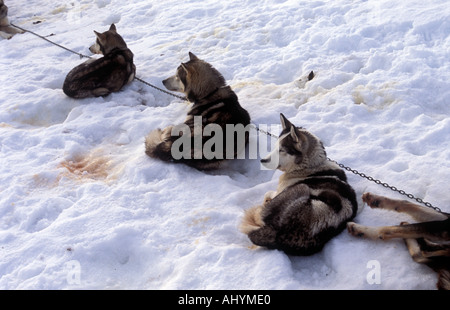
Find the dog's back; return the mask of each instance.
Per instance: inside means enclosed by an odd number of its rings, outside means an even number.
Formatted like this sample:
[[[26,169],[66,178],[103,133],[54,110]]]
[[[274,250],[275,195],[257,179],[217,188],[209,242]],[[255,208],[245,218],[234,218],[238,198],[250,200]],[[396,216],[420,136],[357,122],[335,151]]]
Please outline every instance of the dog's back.
[[[63,90],[66,95],[73,98],[80,98],[106,96],[112,92],[116,92],[122,89],[122,87],[129,83],[135,69],[132,63],[133,56],[130,50],[116,50],[94,61],[88,61],[78,66],[71,70],[64,81]]]

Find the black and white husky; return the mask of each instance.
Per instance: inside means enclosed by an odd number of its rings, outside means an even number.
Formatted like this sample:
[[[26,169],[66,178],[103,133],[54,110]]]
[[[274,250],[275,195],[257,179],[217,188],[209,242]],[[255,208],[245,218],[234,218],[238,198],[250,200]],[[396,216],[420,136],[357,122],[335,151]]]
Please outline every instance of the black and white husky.
[[[266,158],[261,160],[263,165],[272,169],[279,169],[285,173],[280,176],[277,190],[266,193],[263,204],[251,208],[246,211],[241,227],[241,231],[246,234],[255,245],[262,246],[272,249],[278,249],[293,255],[308,255],[313,254],[321,250],[325,243],[345,229],[347,222],[355,217],[358,208],[355,192],[347,182],[346,173],[334,163],[329,161],[322,143],[317,137],[304,129],[293,125],[281,114],[282,131],[277,142],[277,146]]]

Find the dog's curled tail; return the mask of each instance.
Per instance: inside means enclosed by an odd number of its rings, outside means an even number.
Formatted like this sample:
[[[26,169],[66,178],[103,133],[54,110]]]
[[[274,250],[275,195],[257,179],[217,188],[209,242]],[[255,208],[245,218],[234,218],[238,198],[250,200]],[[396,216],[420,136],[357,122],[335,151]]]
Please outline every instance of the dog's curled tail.
[[[170,161],[172,159],[171,152],[171,148],[172,144],[170,140],[166,141],[165,136],[164,138],[166,130],[162,131],[161,129],[156,129],[151,132],[146,136],[145,141],[145,152],[149,157],[156,158],[166,161]]]
[[[264,223],[261,217],[262,206],[255,206],[245,211],[244,217],[240,226],[240,231],[244,233],[244,234],[248,234],[253,231],[258,229],[264,226]]]

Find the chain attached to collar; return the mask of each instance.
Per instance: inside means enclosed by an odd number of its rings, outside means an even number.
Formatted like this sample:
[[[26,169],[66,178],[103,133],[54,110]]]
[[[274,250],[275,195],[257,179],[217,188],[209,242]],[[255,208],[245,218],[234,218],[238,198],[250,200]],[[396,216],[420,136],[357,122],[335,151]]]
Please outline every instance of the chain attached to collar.
[[[25,32],[31,33],[32,34],[52,44],[72,53],[77,55],[81,58],[87,58],[91,59],[93,57],[86,55],[82,54],[65,47],[50,40],[45,37],[40,35],[36,33],[18,26],[10,22],[11,26],[12,26],[17,28]],[[162,92],[182,100],[187,100],[186,97],[177,95],[169,92],[158,87],[137,77],[135,77],[135,79],[141,82]]]
[[[433,206],[432,204],[414,196],[414,195],[407,193],[403,190],[397,188],[372,177],[358,171],[329,158],[326,158],[330,161],[336,164],[343,169],[377,184],[390,189],[418,202],[418,203],[422,204],[439,212],[442,212],[440,208]],[[269,132],[263,130],[259,128],[255,125],[251,124],[251,126],[256,130],[274,138],[278,138],[277,136]]]

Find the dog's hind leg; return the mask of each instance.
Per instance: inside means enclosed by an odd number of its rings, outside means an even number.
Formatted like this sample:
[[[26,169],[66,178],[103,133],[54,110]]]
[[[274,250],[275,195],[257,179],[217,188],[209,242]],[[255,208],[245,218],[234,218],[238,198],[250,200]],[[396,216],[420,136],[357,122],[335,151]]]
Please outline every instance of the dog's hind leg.
[[[405,239],[414,238],[425,238],[432,241],[438,241],[442,240],[442,227],[446,225],[446,221],[434,221],[430,222],[392,226],[370,227],[357,224],[353,222],[347,223],[348,232],[354,236],[375,239],[387,240],[395,238],[401,238]]]
[[[426,264],[438,273],[438,281],[436,285],[439,290],[450,290],[450,270],[448,270],[449,266],[450,249],[438,244],[430,244],[427,240],[423,239],[405,239],[405,243],[412,258],[415,262],[420,263]],[[426,249],[424,249],[424,244],[426,244]],[[443,257],[447,257],[446,261]],[[435,257],[437,261],[434,260]]]
[[[441,213],[430,208],[418,205],[405,200],[397,200],[377,195],[370,193],[364,193],[362,197],[363,202],[367,203],[371,208],[377,208],[395,211],[398,212],[406,213],[414,218],[419,221],[429,221],[444,220],[448,217]]]
[[[433,257],[450,257],[450,249],[439,245],[431,246],[431,248],[423,249],[420,244],[419,241],[427,242],[425,241],[427,240],[407,238],[409,239],[405,239],[405,243],[411,256],[415,262],[420,263],[429,263]]]
[[[417,239],[405,239],[405,242],[408,248],[410,254],[414,261],[421,263],[425,263],[429,262],[431,258],[438,257],[446,257],[450,258],[450,249],[449,245],[445,243],[433,242],[423,238]],[[408,225],[404,221],[401,225]]]
[[[426,263],[430,261],[429,259],[421,249],[419,243],[417,239],[409,238],[404,240],[410,254],[413,260],[418,263]]]

